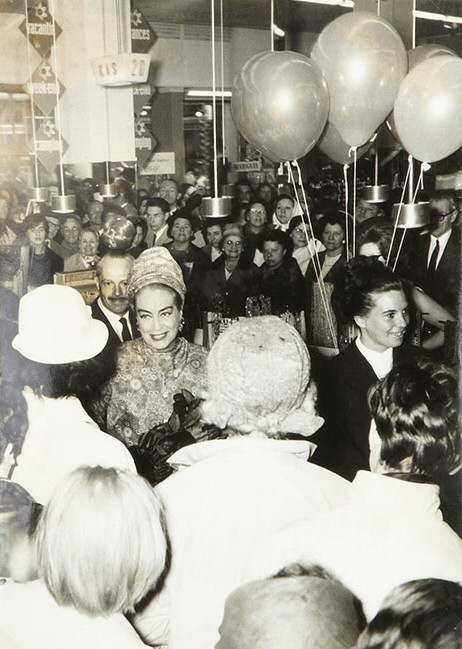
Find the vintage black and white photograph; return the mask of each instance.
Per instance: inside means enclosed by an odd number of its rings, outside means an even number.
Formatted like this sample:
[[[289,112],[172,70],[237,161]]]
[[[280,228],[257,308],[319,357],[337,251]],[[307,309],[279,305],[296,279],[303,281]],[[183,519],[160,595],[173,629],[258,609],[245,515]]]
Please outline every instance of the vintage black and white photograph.
[[[462,0],[0,0],[0,648],[14,649],[462,649],[462,458],[459,319],[461,290],[462,164]]]

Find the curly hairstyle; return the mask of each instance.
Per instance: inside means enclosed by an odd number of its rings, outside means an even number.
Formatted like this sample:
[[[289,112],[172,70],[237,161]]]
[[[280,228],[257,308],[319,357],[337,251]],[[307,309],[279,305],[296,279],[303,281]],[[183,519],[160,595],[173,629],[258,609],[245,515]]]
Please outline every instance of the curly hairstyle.
[[[450,367],[422,358],[409,363],[405,363],[392,369],[388,375],[370,389],[368,396],[369,405],[381,442],[380,459],[388,468],[399,471],[410,462],[410,467],[407,472],[425,475],[429,479],[437,483],[459,467],[462,459],[462,449],[459,419],[458,385],[456,373]]]

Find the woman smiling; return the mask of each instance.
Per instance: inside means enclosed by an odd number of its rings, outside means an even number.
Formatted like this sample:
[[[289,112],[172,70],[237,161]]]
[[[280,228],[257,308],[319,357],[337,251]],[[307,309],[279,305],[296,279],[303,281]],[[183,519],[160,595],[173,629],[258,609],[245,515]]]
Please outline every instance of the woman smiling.
[[[128,295],[135,311],[141,337],[121,345],[118,355],[116,373],[104,390],[104,404],[106,408],[106,430],[128,445],[136,444],[140,436],[159,424],[166,421],[172,412],[175,394],[184,388],[195,395],[205,386],[206,376],[205,363],[207,352],[203,348],[188,342],[179,335],[182,324],[182,313],[186,289],[181,269],[164,247],[154,247],[143,252],[135,262],[129,281]]]

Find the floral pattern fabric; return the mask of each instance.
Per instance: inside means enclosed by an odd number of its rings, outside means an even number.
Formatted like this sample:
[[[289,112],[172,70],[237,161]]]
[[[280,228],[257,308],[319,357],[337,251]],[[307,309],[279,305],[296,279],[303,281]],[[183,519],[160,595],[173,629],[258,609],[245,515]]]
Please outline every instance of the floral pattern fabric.
[[[188,342],[182,338],[177,339],[172,350],[163,352],[154,351],[142,340],[142,337],[123,344],[119,348],[116,374],[103,389],[100,403],[95,405],[99,415],[98,419],[107,431],[115,436],[128,446],[136,444],[140,436],[158,424],[167,421],[173,410],[174,394],[183,389],[187,389],[195,396],[200,396],[206,385],[206,363],[207,351],[202,347]]]

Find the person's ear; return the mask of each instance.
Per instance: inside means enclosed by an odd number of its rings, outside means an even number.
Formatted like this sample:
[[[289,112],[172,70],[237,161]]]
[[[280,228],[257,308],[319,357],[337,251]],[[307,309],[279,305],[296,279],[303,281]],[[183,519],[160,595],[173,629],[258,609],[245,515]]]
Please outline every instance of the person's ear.
[[[357,326],[361,329],[365,328],[365,318],[362,316],[357,316],[359,315],[355,316],[354,317],[354,321]]]

